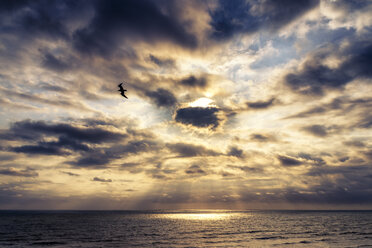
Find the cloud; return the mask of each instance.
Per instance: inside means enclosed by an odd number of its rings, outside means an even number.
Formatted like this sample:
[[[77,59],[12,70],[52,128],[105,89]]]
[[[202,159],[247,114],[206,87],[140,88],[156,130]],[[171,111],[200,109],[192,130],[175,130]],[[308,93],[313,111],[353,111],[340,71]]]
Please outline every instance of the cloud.
[[[358,148],[366,147],[366,143],[360,140],[349,140],[351,141],[347,141],[343,142],[344,145],[354,147],[360,147]]]
[[[254,133],[250,135],[250,139],[253,141],[258,142],[269,142],[269,141],[273,142],[277,141],[276,137],[271,135],[258,133]]]
[[[272,98],[266,101],[260,101],[250,102],[246,102],[246,104],[249,108],[254,109],[266,109],[273,106],[274,104],[275,98]]]
[[[352,44],[343,50],[332,47],[327,50],[321,50],[315,53],[309,58],[305,62],[297,71],[286,74],[284,78],[284,83],[288,86],[295,92],[300,94],[323,95],[325,90],[330,90],[343,89],[346,84],[357,78],[371,78],[372,74],[367,65],[372,62],[372,43],[365,41],[353,41]],[[346,59],[336,67],[331,67],[323,63],[330,55],[335,56],[335,54]]]
[[[83,128],[74,126],[70,124],[62,123],[57,124],[47,123],[43,121],[37,121],[26,120],[22,121],[19,121],[12,124],[10,129],[10,133],[14,135],[14,137],[27,138],[29,133],[32,133],[31,137],[34,137],[38,135],[62,135],[60,142],[67,142],[73,140],[90,143],[97,144],[105,142],[111,142],[118,141],[128,136],[122,133],[109,131],[104,129],[95,127],[93,128]]]
[[[164,4],[170,4],[162,9],[156,2],[143,0],[138,1],[136,0],[123,1],[115,0],[109,2],[101,0],[97,0],[94,5],[94,16],[90,23],[86,26],[81,28],[74,33],[73,38],[74,47],[82,53],[98,55],[105,57],[109,57],[119,50],[121,45],[127,40],[139,40],[151,43],[159,41],[168,41],[183,47],[190,48],[195,48],[197,45],[197,38],[187,30],[181,21],[171,12],[166,11],[173,6],[166,1]]]
[[[372,126],[372,115],[367,114],[367,116],[363,116],[358,122],[356,125],[357,127],[362,128],[371,128]]]
[[[167,67],[171,68],[175,67],[175,61],[172,59],[162,59],[155,56],[151,54],[150,53],[149,57],[151,61],[160,67]]]
[[[323,107],[314,107],[307,110],[297,113],[297,114],[286,117],[287,119],[292,118],[304,118],[315,115],[322,114],[326,112],[327,112],[327,108]]]
[[[306,160],[310,162],[312,162],[318,165],[324,165],[326,164],[324,160],[320,157],[314,156],[310,154],[302,152],[298,154],[298,157]]]
[[[37,177],[39,174],[33,169],[29,167],[28,167],[25,169],[20,169],[9,167],[10,168],[0,169],[0,174],[2,175],[11,176],[28,177]]]
[[[171,107],[176,105],[177,104],[177,100],[173,93],[165,89],[160,88],[155,91],[148,91],[145,93],[157,106],[162,107]]]
[[[168,149],[169,149],[173,152],[177,153],[181,156],[186,157],[205,156],[216,156],[221,154],[213,150],[205,148],[204,146],[184,143],[176,143],[174,144],[168,144],[166,145]]]
[[[176,113],[175,118],[176,122],[182,123],[188,125],[188,124],[197,127],[205,128],[210,127],[215,128],[220,124],[220,120],[215,113],[219,113],[219,109],[215,107],[209,107],[205,108],[199,107],[187,107],[185,108],[181,108],[176,111]]]
[[[1,92],[8,97],[14,97],[21,100],[22,101],[28,101],[32,103],[30,104],[43,104],[60,107],[73,109],[75,110],[77,109],[85,111],[94,112],[94,110],[75,100],[68,97],[61,96],[56,99],[54,99],[46,98],[30,92],[20,92],[14,89],[11,90],[3,87],[0,87],[0,92]]]
[[[106,168],[106,167],[114,157],[110,156],[109,156],[105,153],[98,150],[93,153],[89,153],[85,154],[76,161],[71,161],[65,163],[78,167],[89,168]]]
[[[130,154],[138,155],[145,152],[157,152],[162,148],[160,144],[155,141],[151,140],[132,140],[123,145],[113,145],[109,147],[101,147],[89,150],[91,151],[81,153],[81,156],[75,161],[69,161],[65,163],[78,167],[103,169],[108,167],[113,160],[122,158]]]
[[[227,155],[232,156],[239,158],[243,158],[244,156],[244,151],[235,146],[231,146],[229,149],[228,153],[227,154]]]
[[[328,135],[328,128],[322,125],[309,125],[311,126],[306,126],[301,129],[315,136],[322,137],[324,137]]]
[[[24,153],[32,155],[68,155],[69,153],[57,147],[53,147],[53,146],[50,147],[42,145],[26,145],[22,146],[14,147],[9,148],[9,150],[17,153]]]
[[[298,166],[302,164],[302,162],[301,161],[294,158],[288,156],[278,155],[277,157],[282,165],[285,166],[289,167],[294,166]]]
[[[79,166],[102,165],[107,164],[110,160],[111,154],[105,156],[106,152],[94,146],[121,141],[128,138],[129,134],[112,131],[99,127],[81,127],[70,124],[62,123],[47,123],[43,121],[36,121],[24,120],[12,124],[8,130],[4,130],[0,136],[0,138],[8,140],[16,140],[23,141],[34,144],[26,144],[19,146],[6,148],[10,151],[18,153],[23,153],[31,155],[54,155],[58,156],[69,155],[73,153],[81,153],[89,156],[81,158],[76,162],[71,163]],[[126,146],[129,151],[135,145],[132,141]],[[52,141],[45,141],[46,139]]]
[[[58,139],[58,141],[46,142],[39,142],[40,145],[48,147],[61,147],[69,149],[75,151],[88,151],[91,149],[88,145],[84,144],[77,140],[64,136],[60,136]]]
[[[193,164],[195,165],[191,165],[189,168],[188,167],[185,171],[186,174],[197,175],[205,175],[207,174],[205,170],[203,170],[199,165]]]
[[[112,182],[112,179],[105,179],[97,177],[95,177],[91,180],[94,181],[107,183],[108,182]]]
[[[202,77],[198,78],[192,75],[179,81],[179,85],[180,84],[187,87],[195,87],[204,88],[206,87],[208,83],[206,78],[204,77]]]
[[[71,176],[80,176],[80,174],[70,172],[66,171],[61,171],[61,173]]]
[[[47,6],[42,6],[42,4],[28,5],[28,7],[32,6],[34,8],[28,8],[29,11],[25,11],[18,20],[18,24],[22,29],[25,32],[35,35],[46,35],[52,38],[68,38],[67,30],[63,23],[64,21],[63,12],[58,12],[62,10],[57,7],[52,0],[50,3],[44,2]]]
[[[59,57],[57,57],[51,53],[47,52],[46,51],[43,55],[42,66],[48,69],[58,72],[63,72],[70,69],[74,68],[73,62],[71,61],[64,61],[63,58]]]
[[[236,1],[220,0],[219,5],[215,10],[211,12],[211,24],[212,30],[210,36],[212,39],[219,40],[225,40],[230,38],[237,34],[244,33],[253,33],[263,29],[274,31],[279,29],[285,26],[311,9],[317,6],[319,2],[318,0],[284,1],[279,2],[274,0],[262,1],[248,1],[240,0]]]

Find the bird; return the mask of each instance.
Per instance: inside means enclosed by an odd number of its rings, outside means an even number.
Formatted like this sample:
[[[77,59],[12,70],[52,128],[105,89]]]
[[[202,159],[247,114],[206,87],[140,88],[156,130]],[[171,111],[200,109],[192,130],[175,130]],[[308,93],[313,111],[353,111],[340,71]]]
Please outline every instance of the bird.
[[[118,85],[119,89],[118,91],[120,91],[121,95],[126,98],[128,99],[129,98],[125,95],[125,91],[128,91],[122,87],[122,84],[124,83],[121,83]]]

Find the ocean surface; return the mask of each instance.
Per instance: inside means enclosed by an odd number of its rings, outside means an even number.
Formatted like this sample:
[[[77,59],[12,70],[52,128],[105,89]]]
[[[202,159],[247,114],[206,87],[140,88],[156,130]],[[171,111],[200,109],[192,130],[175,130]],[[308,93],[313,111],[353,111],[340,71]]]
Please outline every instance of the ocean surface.
[[[0,211],[0,247],[372,247],[372,211],[201,211],[190,210],[186,211]]]

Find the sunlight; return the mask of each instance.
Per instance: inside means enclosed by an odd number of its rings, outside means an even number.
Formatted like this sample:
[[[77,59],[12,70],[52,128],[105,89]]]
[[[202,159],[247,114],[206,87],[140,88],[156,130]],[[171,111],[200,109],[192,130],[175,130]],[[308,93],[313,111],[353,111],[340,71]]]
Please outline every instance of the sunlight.
[[[175,213],[167,214],[162,217],[164,217],[168,219],[174,219],[193,220],[219,220],[223,219],[230,218],[232,214],[230,213],[218,213],[212,212],[214,213]]]
[[[215,102],[209,98],[203,97],[201,98],[200,98],[190,103],[189,104],[190,107],[202,107],[207,108],[205,107],[214,106],[211,103]]]

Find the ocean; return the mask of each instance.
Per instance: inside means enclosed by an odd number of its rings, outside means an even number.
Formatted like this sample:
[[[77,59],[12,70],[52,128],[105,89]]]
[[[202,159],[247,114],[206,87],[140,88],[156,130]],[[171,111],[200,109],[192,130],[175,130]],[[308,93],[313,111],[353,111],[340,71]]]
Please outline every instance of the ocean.
[[[372,211],[214,211],[189,210],[185,211],[0,211],[0,247],[372,247]]]

